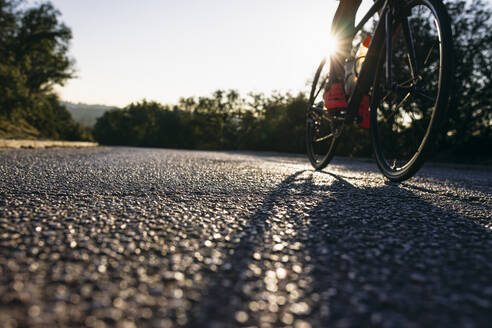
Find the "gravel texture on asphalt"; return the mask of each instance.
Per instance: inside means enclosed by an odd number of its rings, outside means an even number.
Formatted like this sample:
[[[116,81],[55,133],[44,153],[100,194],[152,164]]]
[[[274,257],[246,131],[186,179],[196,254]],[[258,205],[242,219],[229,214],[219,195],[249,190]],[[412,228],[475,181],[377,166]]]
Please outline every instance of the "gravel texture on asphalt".
[[[155,149],[103,148],[94,149],[0,150],[0,327],[42,327],[65,326],[103,327],[296,327],[492,327],[492,172],[425,167],[409,182],[396,184],[386,181],[371,162],[337,159],[323,172],[314,172],[304,157],[262,153],[202,152]]]

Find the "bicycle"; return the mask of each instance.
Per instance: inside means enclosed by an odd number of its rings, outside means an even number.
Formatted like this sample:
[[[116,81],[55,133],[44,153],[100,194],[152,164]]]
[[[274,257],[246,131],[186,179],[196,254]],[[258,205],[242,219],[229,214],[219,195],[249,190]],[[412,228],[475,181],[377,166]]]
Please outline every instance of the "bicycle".
[[[306,142],[307,154],[313,167],[318,170],[325,168],[332,159],[346,125],[359,120],[357,113],[360,103],[367,94],[370,100],[370,133],[376,162],[383,175],[392,181],[402,181],[410,178],[420,169],[435,143],[447,116],[447,109],[451,94],[453,71],[453,50],[450,20],[445,7],[440,0],[377,0],[356,26],[352,44],[355,45],[350,57],[345,61],[346,73],[345,85],[347,96],[347,110],[336,113],[330,112],[323,108],[323,91],[329,80],[329,67],[325,56],[314,74],[306,115]],[[362,28],[377,12],[379,16],[365,58],[358,58],[354,56],[355,49],[359,48],[363,38],[356,36],[366,33]],[[356,66],[361,66],[354,79],[347,80],[347,70],[352,70]],[[352,90],[347,86],[351,80]]]

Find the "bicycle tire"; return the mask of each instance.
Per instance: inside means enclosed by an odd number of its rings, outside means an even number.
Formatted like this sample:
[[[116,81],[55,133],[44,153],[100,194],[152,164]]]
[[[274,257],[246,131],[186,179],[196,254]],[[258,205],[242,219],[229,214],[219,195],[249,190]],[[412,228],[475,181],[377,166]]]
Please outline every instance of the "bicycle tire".
[[[451,93],[453,71],[453,50],[450,20],[445,7],[440,0],[415,0],[405,3],[404,11],[406,15],[398,18],[408,19],[411,33],[419,37],[415,31],[423,32],[430,38],[414,39],[417,56],[417,63],[422,65],[422,70],[416,78],[412,72],[413,68],[409,59],[405,68],[403,57],[397,58],[399,49],[393,49],[392,62],[395,66],[399,64],[398,71],[392,68],[394,73],[400,75],[396,79],[399,86],[406,87],[400,79],[406,72],[410,73],[414,90],[400,99],[402,93],[384,90],[385,76],[384,72],[385,62],[385,53],[383,48],[380,52],[373,90],[370,120],[372,141],[377,165],[385,177],[392,181],[399,182],[409,179],[421,168],[427,157],[431,154],[436,139],[447,116],[447,109]],[[437,35],[432,35],[432,31],[425,31],[425,25],[416,25],[425,23],[426,16],[421,13],[423,7],[432,17]],[[436,81],[429,81],[432,76],[436,77],[434,61],[436,42],[433,37],[437,37],[438,59],[438,72]],[[403,26],[400,21],[395,21],[394,39],[398,41],[395,35],[401,32]],[[430,98],[434,93],[435,98],[431,104]],[[392,42],[395,48],[399,42]],[[393,103],[398,104],[393,108]],[[422,45],[422,49],[416,48]]]
[[[308,106],[306,110],[306,136],[305,138],[307,155],[313,167],[317,170],[322,170],[327,166],[334,156],[340,134],[334,135],[333,126],[328,113],[321,105],[316,106],[317,101],[322,99],[324,88],[328,81],[329,71],[324,73],[323,70],[326,66],[326,59],[323,59],[317,69],[312,82]],[[334,136],[317,142],[317,141],[331,134]]]

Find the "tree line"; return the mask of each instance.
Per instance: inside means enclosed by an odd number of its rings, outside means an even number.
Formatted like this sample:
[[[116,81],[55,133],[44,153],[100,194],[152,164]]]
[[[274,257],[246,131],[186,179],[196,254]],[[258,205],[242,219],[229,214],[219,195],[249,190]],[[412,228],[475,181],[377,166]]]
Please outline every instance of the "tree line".
[[[272,150],[292,152],[298,152],[303,149],[304,113],[306,106],[306,99],[304,95],[277,94],[267,97],[261,94],[252,94],[242,98],[237,91],[231,90],[227,91],[219,90],[208,97],[196,97],[182,98],[177,105],[164,105],[154,101],[143,101],[131,104],[124,108],[106,112],[97,122],[94,129],[94,138],[104,144],[195,149],[218,150],[246,149],[255,150]]]
[[[445,2],[452,20],[455,55],[455,86],[454,95],[448,113],[447,135],[440,142],[441,158],[453,157],[470,161],[479,160],[492,157],[492,35],[492,9],[491,4],[480,0],[469,1],[459,0]]]
[[[304,92],[296,95],[275,93],[269,96],[259,93],[251,93],[244,97],[234,90],[218,90],[209,96],[181,98],[177,105],[168,105],[146,100],[131,104],[122,109],[116,109],[108,111],[98,119],[93,131],[95,139],[102,144],[144,147],[153,147],[206,150],[252,150],[297,153],[305,153],[305,112],[308,102]],[[371,156],[369,131],[348,125],[343,143],[338,146],[339,154],[351,156]]]

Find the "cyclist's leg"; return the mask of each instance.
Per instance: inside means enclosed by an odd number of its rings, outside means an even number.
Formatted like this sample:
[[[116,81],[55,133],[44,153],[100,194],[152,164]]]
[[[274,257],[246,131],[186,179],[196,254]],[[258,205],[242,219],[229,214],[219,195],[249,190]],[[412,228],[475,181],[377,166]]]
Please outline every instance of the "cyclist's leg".
[[[332,33],[338,42],[338,48],[336,53],[332,53],[330,60],[330,82],[326,87],[324,95],[324,106],[328,109],[339,109],[346,108],[347,106],[343,84],[344,78],[344,61],[348,56],[351,48],[351,44],[355,27],[355,17],[362,0],[340,0],[340,3],[333,19],[332,26]]]
[[[349,54],[355,26],[355,17],[362,0],[340,0],[340,2],[332,22],[332,28],[331,26],[332,34],[338,39],[338,52],[336,55],[332,55],[331,61],[332,69],[332,80],[337,81],[343,81],[344,77],[344,69],[343,62]]]

